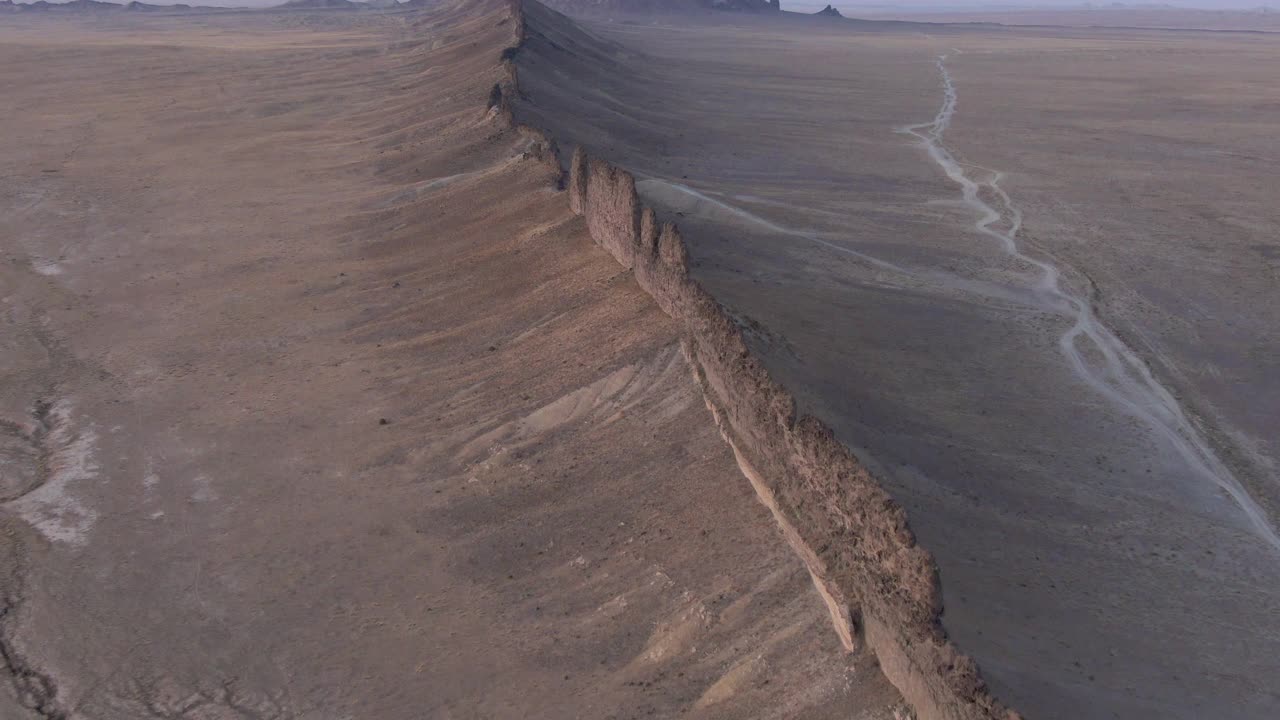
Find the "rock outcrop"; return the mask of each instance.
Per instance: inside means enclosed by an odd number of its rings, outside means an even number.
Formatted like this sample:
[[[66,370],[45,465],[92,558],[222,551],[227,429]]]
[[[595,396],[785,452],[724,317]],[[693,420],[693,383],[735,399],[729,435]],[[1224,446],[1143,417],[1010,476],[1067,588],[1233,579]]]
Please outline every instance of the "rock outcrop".
[[[762,502],[770,509],[790,544],[806,564],[846,648],[865,641],[877,655],[884,672],[922,720],[1014,720],[1020,716],[991,696],[974,661],[951,644],[940,622],[942,607],[940,582],[932,556],[917,544],[904,511],[821,420],[798,414],[793,396],[773,379],[749,349],[734,318],[690,274],[689,253],[679,229],[640,201],[632,174],[603,160],[576,148],[566,177],[570,209],[582,216],[593,239],[629,271],[660,307],[684,326],[683,349],[718,428]],[[572,23],[568,19],[540,8],[534,0],[512,0],[515,34],[512,46],[502,56],[508,79],[493,88],[489,112],[535,136],[534,149],[558,167],[556,140],[520,121],[518,56],[531,33],[567,34],[565,28],[541,28],[529,22]]]

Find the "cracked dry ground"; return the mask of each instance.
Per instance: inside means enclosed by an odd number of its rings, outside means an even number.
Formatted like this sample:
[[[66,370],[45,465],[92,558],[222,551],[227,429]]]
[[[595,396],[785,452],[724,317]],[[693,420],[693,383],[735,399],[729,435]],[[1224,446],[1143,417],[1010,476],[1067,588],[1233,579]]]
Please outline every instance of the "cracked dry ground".
[[[529,140],[484,116],[484,102],[510,32],[498,3],[473,2],[415,14],[237,14],[196,18],[13,18],[0,25],[0,252],[0,662],[0,718],[212,718],[733,717],[890,718],[901,703],[867,654],[844,655],[810,583],[717,437],[678,350],[676,328],[588,238],[543,163],[524,155]]]

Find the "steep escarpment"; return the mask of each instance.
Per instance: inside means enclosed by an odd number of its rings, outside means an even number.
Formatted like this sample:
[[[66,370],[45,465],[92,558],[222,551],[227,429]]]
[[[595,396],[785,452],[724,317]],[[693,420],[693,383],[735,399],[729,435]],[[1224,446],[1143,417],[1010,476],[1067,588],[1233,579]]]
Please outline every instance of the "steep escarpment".
[[[803,567],[779,537],[710,420],[680,350],[680,328],[593,241],[556,186],[562,172],[535,132],[516,128],[485,109],[514,23],[504,0],[449,0],[399,17],[338,13],[318,26],[270,14],[228,13],[193,24],[139,17],[124,30],[43,17],[0,27],[0,63],[14,71],[0,120],[0,237],[14,239],[0,273],[7,311],[0,314],[0,656],[0,719],[278,718],[317,715],[387,719],[471,717],[559,720],[570,717],[893,719],[903,702],[866,652],[847,660]],[[189,72],[173,74],[174,47],[189,61]],[[55,107],[67,115],[52,126],[40,119]],[[227,37],[255,40],[228,53]]]
[[[988,693],[974,662],[950,643],[941,625],[941,590],[934,561],[910,531],[905,512],[820,420],[798,414],[793,396],[774,380],[749,349],[737,322],[689,273],[689,256],[679,229],[640,201],[632,174],[601,159],[587,156],[579,138],[558,138],[578,146],[569,165],[567,184],[571,209],[583,217],[593,239],[632,272],[638,284],[684,329],[683,348],[723,437],[730,444],[742,470],[806,564],[831,613],[833,624],[848,648],[864,639],[876,653],[886,674],[922,718],[1011,718],[1017,716]],[[492,104],[515,122],[538,122],[539,109],[520,102],[518,70],[546,66],[545,52],[604,56],[603,44],[592,39],[575,48],[564,42],[581,34],[569,20],[532,2],[512,5],[518,19],[515,45],[504,55],[510,78],[495,89]],[[534,46],[527,63],[523,52]]]

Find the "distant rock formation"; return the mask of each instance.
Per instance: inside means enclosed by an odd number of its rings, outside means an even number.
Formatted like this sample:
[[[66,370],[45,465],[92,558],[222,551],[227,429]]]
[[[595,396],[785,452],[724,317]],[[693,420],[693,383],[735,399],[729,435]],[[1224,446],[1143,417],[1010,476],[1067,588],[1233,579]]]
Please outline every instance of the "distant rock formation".
[[[681,14],[693,12],[704,12],[709,10],[756,13],[767,13],[780,12],[780,0],[547,0],[546,5],[565,13],[586,15],[608,13],[653,14]]]
[[[96,0],[74,0],[64,3],[51,3],[44,0],[39,0],[29,4],[14,3],[17,10],[24,11],[32,11],[36,12],[51,11],[81,12],[92,11],[117,10],[122,9],[120,5],[108,2],[100,2]]]
[[[89,13],[122,11],[129,12],[182,12],[197,9],[205,11],[219,11],[228,9],[219,7],[203,7],[195,8],[187,4],[160,5],[141,2],[136,0],[123,4],[93,0],[72,0],[68,2],[51,2],[40,0],[30,3],[15,2],[14,0],[0,0],[0,12],[8,11],[15,12],[44,12]]]
[[[825,8],[813,14],[820,16],[827,16],[839,18],[843,17],[841,13],[831,5],[829,3]]]
[[[195,9],[203,11],[216,11],[232,9],[223,7],[194,6],[187,4],[160,5],[135,0],[122,4],[97,0],[71,0],[67,2],[50,2],[46,0],[24,3],[13,0],[0,0],[0,12],[45,12],[49,11],[66,12],[91,12],[114,11],[139,12],[183,12]],[[369,0],[365,1],[345,0],[290,0],[276,7],[288,9],[343,9],[347,10],[370,9],[389,9],[401,6],[400,0]],[[436,0],[409,0],[403,4],[410,7],[426,5]]]
[[[191,6],[186,4],[166,5],[162,5],[150,4],[134,0],[123,6],[123,10],[131,12],[153,12],[176,11],[183,11],[190,10]]]
[[[780,10],[780,0],[712,0],[708,3],[704,3],[713,9],[722,10],[754,12],[775,12]]]
[[[355,2],[351,0],[290,0],[276,7],[287,9],[341,9],[356,10],[368,7],[365,3]]]
[[[401,7],[402,4],[406,7],[424,7],[435,2],[437,0],[408,0],[402,3],[398,0],[291,0],[275,7],[281,9],[361,10],[370,9],[389,9]]]

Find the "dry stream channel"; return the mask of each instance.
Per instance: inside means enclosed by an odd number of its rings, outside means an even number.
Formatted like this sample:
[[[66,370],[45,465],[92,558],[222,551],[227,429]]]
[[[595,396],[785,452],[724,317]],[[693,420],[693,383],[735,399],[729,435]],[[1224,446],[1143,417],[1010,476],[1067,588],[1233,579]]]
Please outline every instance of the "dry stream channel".
[[[975,231],[997,241],[1008,255],[1036,270],[1033,296],[1043,308],[1071,318],[1072,324],[1058,342],[1076,376],[1125,412],[1140,420],[1171,447],[1193,473],[1209,481],[1231,496],[1261,540],[1280,551],[1280,537],[1266,515],[1187,416],[1175,397],[1153,374],[1142,358],[1098,319],[1088,298],[1076,296],[1062,286],[1062,272],[1052,262],[1031,257],[1017,242],[1022,225],[1022,212],[999,184],[1004,175],[997,170],[959,161],[944,143],[944,137],[959,104],[957,88],[946,64],[947,55],[941,55],[937,62],[944,94],[943,104],[931,122],[905,126],[900,130],[918,139],[948,178],[960,186],[964,203],[976,212]],[[1000,209],[988,203],[983,196],[996,198]],[[972,168],[980,178],[972,177],[965,167]]]

